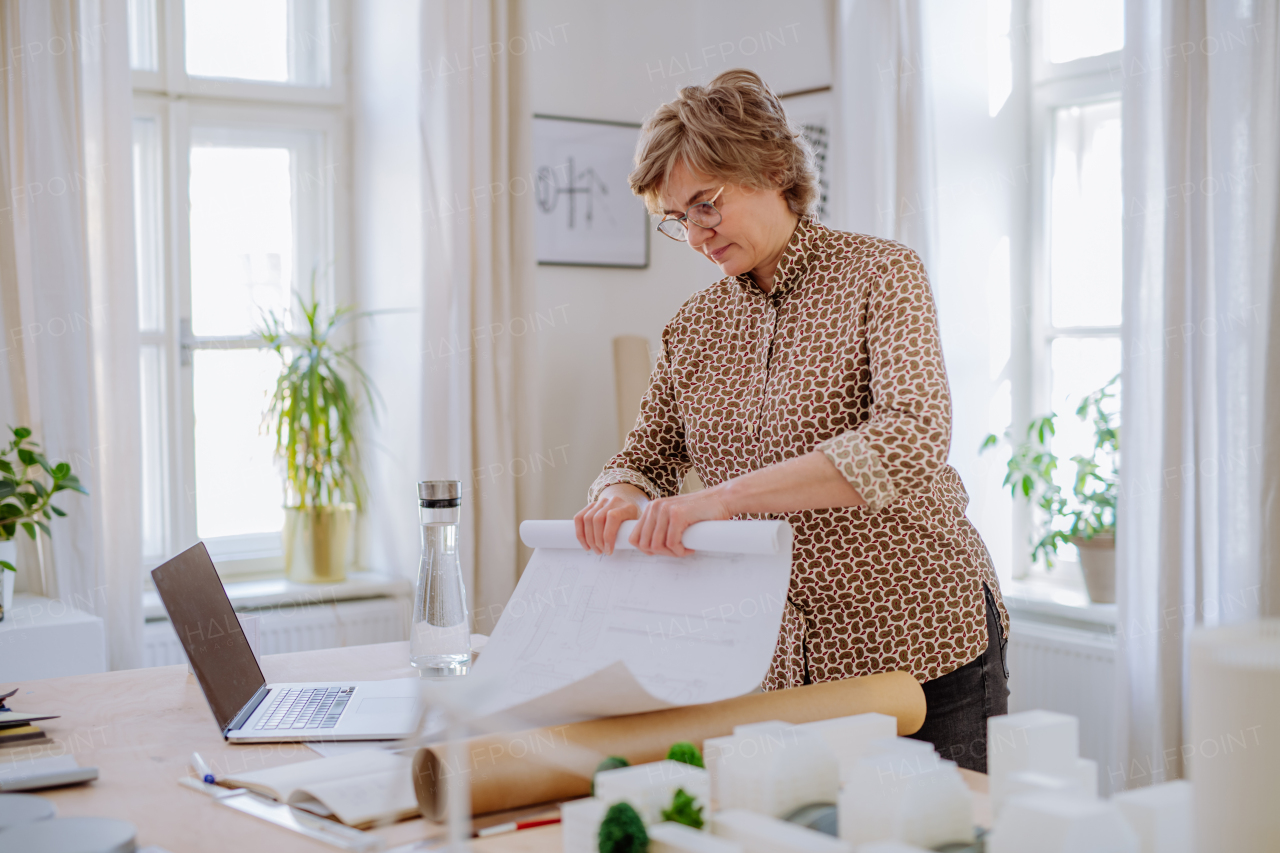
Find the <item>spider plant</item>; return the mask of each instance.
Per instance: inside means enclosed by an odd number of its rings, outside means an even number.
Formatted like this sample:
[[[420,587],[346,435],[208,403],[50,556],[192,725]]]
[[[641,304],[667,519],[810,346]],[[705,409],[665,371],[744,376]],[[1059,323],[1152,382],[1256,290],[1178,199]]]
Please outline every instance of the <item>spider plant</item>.
[[[359,510],[363,505],[364,480],[360,471],[356,424],[361,399],[375,412],[375,390],[371,379],[353,358],[354,344],[337,343],[338,330],[365,315],[343,305],[326,314],[315,295],[315,275],[309,300],[297,295],[300,322],[294,332],[286,318],[268,311],[258,332],[260,339],[281,358],[283,369],[279,376],[265,416],[276,436],[276,455],[283,465],[286,487],[286,507],[305,510],[351,503]]]

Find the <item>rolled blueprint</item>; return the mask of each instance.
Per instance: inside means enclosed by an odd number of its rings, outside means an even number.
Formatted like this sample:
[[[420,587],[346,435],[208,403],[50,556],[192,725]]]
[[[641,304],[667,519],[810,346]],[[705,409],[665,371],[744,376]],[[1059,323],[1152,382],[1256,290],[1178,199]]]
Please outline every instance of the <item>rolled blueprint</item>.
[[[470,739],[462,752],[468,766],[453,768],[446,762],[447,744],[420,748],[413,763],[415,789],[423,816],[438,821],[444,815],[443,780],[452,772],[470,772],[471,808],[476,815],[589,795],[594,768],[607,755],[621,755],[634,765],[661,760],[675,741],[691,741],[700,746],[706,738],[730,735],[736,725],[776,720],[795,724],[871,712],[895,716],[899,736],[917,732],[924,721],[926,708],[923,691],[916,679],[905,672],[891,672],[737,697],[723,701]]]
[[[743,520],[739,521],[703,521],[690,526],[681,537],[685,547],[698,551],[760,555],[773,555],[789,553],[793,535],[790,525],[783,521],[761,520]],[[525,520],[520,527],[521,540],[530,548],[581,549],[572,521],[556,520]],[[621,525],[616,541],[615,549],[634,549],[628,539],[637,522],[628,520]]]

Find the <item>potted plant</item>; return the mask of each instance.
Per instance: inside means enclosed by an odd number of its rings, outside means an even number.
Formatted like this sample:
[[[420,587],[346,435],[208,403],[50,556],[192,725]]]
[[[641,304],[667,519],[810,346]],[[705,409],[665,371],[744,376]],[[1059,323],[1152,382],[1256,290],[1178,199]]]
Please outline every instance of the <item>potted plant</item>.
[[[11,608],[16,574],[16,535],[20,529],[35,541],[38,529],[49,535],[48,521],[56,517],[63,517],[67,514],[51,502],[55,494],[69,490],[87,494],[67,462],[62,462],[51,465],[41,452],[38,444],[30,440],[33,431],[26,427],[11,427],[12,441],[0,451],[0,584],[2,588],[2,606],[0,610],[0,622]]]
[[[335,340],[338,329],[362,315],[342,306],[326,316],[315,296],[314,275],[310,300],[298,297],[302,330],[292,332],[287,321],[273,312],[267,314],[258,336],[281,357],[282,369],[265,416],[276,435],[276,454],[285,472],[285,523],[283,539],[287,578],[301,582],[337,582],[345,578],[355,517],[362,506],[363,482],[355,433],[359,399],[364,397],[373,408],[373,384],[351,355],[355,345],[341,345]]]
[[[1119,426],[1108,402],[1115,399],[1119,378],[1118,374],[1101,388],[1085,397],[1075,412],[1081,420],[1091,420],[1094,430],[1094,445],[1088,456],[1078,455],[1071,459],[1077,468],[1070,496],[1064,495],[1053,479],[1059,461],[1048,445],[1055,432],[1054,414],[1031,420],[1025,440],[1013,446],[1004,482],[1015,498],[1021,497],[1039,508],[1043,514],[1033,536],[1032,560],[1043,557],[1047,568],[1052,569],[1059,547],[1068,542],[1077,548],[1089,598],[1096,603],[1115,602],[1115,532],[1118,485],[1116,474],[1119,450]],[[999,442],[996,435],[987,435],[980,450],[985,451]],[[1013,444],[1009,431],[1004,437]]]

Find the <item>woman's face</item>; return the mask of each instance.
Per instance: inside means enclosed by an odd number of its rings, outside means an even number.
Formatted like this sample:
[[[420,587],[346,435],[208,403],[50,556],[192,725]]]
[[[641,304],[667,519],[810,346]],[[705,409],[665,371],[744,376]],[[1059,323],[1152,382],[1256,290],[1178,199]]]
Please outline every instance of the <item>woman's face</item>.
[[[795,226],[795,218],[779,190],[765,190],[733,184],[692,171],[681,161],[673,170],[660,195],[660,201],[664,215],[682,217],[691,205],[710,200],[720,192],[714,206],[721,213],[722,221],[715,228],[703,228],[686,219],[689,245],[717,265],[725,276],[736,276],[756,269],[776,259],[786,245]]]

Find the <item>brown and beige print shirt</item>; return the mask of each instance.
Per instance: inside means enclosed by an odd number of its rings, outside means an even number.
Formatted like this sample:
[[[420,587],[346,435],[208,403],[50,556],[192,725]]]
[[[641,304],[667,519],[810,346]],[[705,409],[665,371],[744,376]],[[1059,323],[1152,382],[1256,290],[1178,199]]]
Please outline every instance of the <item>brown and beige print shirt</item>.
[[[634,429],[589,490],[592,501],[610,483],[631,483],[653,498],[678,494],[686,471],[692,466],[708,487],[819,448],[865,499],[866,507],[802,511],[781,515],[794,529],[793,568],[782,628],[766,687],[772,689],[892,670],[908,671],[921,681],[931,680],[976,659],[986,648],[984,580],[996,598],[1005,632],[1009,622],[986,548],[965,514],[968,498],[957,472],[946,463],[950,439],[950,400],[931,290],[921,260],[912,250],[891,241],[832,230],[803,217],[781,259],[771,294],[765,295],[747,275],[726,278],[692,296],[663,331],[661,351]]]

